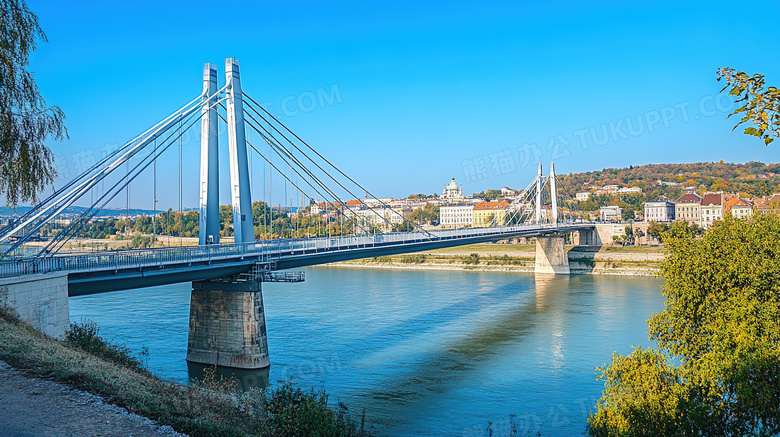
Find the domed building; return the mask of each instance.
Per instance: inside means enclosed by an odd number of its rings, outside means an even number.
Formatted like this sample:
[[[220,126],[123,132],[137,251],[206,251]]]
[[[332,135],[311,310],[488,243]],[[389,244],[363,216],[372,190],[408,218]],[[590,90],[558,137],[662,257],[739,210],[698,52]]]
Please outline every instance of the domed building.
[[[462,184],[460,188],[459,188],[455,180],[454,173],[449,184],[445,186],[445,187],[442,193],[441,199],[445,201],[454,203],[461,202],[465,199],[463,193]]]

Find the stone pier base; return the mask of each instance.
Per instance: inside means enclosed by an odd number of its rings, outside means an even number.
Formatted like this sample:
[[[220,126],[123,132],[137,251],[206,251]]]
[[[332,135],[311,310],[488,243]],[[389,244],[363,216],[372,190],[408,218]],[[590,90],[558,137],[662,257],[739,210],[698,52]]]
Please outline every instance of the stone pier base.
[[[187,361],[197,363],[245,369],[255,369],[264,368],[270,365],[268,350],[261,282],[257,281],[234,282],[216,280],[193,282],[190,313]]]
[[[568,255],[565,248],[563,236],[549,236],[541,237],[536,238],[535,273],[550,274],[559,274],[566,275],[570,274]]]

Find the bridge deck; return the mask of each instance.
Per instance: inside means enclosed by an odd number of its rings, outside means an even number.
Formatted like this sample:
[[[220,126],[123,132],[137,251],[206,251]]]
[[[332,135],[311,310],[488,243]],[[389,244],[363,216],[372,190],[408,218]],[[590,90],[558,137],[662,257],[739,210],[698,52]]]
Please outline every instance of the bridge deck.
[[[570,223],[568,224],[477,228],[432,232],[434,238],[423,232],[411,232],[386,234],[261,241],[239,245],[214,245],[101,252],[77,255],[65,255],[0,262],[0,277],[6,277],[59,271],[68,273],[69,295],[78,295],[216,278],[247,271],[255,264],[267,264],[271,271],[364,258],[415,252],[491,241],[522,236],[529,237],[594,228],[591,223]]]

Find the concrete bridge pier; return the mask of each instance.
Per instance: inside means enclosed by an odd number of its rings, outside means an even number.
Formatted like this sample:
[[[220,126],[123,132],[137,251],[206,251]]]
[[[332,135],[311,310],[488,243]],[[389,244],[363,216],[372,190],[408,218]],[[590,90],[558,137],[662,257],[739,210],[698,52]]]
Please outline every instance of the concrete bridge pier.
[[[193,281],[190,312],[187,361],[197,363],[244,369],[259,369],[270,366],[261,282],[257,280],[237,281],[229,279],[219,280]]]
[[[567,252],[564,243],[564,236],[559,236],[539,236],[536,240],[535,267],[534,272],[538,274],[552,274],[569,275],[570,271]]]

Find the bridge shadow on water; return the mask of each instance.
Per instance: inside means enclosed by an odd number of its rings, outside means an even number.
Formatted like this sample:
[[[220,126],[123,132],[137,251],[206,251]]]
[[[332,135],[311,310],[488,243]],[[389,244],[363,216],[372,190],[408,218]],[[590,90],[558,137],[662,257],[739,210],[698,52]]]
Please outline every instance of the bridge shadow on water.
[[[395,333],[396,341],[401,342],[404,338],[421,335],[420,325],[425,325],[425,319],[436,319],[436,313],[448,313],[450,318],[457,318],[500,303],[519,294],[524,294],[525,302],[515,304],[496,319],[480,319],[479,324],[473,326],[471,333],[442,345],[437,350],[428,352],[422,361],[404,364],[404,370],[399,372],[391,379],[383,380],[381,386],[363,393],[363,397],[380,400],[391,400],[396,404],[418,404],[426,397],[448,392],[458,385],[463,378],[463,372],[478,371],[481,363],[501,354],[503,349],[516,346],[526,336],[532,333],[541,319],[540,315],[554,310],[569,291],[570,276],[558,276],[536,275],[530,283],[530,290],[518,290],[519,281],[508,284],[490,293],[481,294],[463,302],[423,315],[407,323],[416,326],[414,331],[402,331]]]

